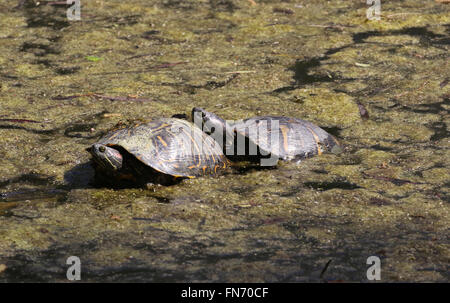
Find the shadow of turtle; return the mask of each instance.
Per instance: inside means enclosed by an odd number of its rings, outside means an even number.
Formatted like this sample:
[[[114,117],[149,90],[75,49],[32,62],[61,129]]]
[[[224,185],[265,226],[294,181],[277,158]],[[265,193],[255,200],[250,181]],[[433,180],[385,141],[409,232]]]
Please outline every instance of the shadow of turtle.
[[[125,178],[106,174],[100,170],[96,169],[96,163],[91,160],[90,161],[76,165],[64,174],[64,178],[65,186],[70,189],[95,188],[108,188],[115,189],[138,188],[147,188],[147,189],[153,185],[163,185],[168,186],[177,184],[184,178],[178,178],[158,173],[150,167],[144,167],[146,170],[146,174],[141,178],[133,176],[129,178]]]
[[[67,187],[71,189],[90,188],[94,187],[95,175],[95,171],[90,161],[87,162],[78,164],[64,173],[64,182]]]

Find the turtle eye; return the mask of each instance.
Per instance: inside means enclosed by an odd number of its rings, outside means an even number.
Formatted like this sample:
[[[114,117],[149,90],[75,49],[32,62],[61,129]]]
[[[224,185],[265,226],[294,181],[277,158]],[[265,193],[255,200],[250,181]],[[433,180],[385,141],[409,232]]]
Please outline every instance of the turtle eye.
[[[99,149],[99,151],[103,153],[104,151],[105,153],[106,149],[104,146],[100,146]]]

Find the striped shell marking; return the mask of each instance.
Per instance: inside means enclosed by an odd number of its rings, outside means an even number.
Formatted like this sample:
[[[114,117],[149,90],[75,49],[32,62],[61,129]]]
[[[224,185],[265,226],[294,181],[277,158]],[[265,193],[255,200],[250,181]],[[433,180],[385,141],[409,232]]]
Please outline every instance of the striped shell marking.
[[[285,160],[290,160],[296,158],[304,158],[321,154],[325,151],[330,150],[339,143],[334,137],[321,128],[310,122],[295,118],[283,117],[266,116],[264,117],[257,117],[246,119],[241,122],[233,125],[236,132],[248,138],[251,143],[259,146],[260,150],[265,153],[269,153]]]
[[[163,118],[128,128],[126,128],[111,132],[101,139],[98,143],[110,146],[120,146],[136,157],[140,161],[145,164],[160,172],[178,177],[194,177],[219,173],[228,167],[229,163],[223,153],[219,144],[190,122],[181,119],[171,118]]]

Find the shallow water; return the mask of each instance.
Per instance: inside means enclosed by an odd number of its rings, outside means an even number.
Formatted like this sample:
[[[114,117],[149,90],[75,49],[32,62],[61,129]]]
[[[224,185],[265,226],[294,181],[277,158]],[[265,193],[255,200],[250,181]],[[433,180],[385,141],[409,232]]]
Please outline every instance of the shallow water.
[[[365,1],[257,1],[255,6],[249,1],[82,1],[81,21],[67,21],[65,6],[25,1],[21,7],[0,0],[0,265],[0,281],[66,281],[66,259],[71,255],[81,257],[83,281],[171,281],[226,282],[366,281],[367,257],[381,257],[381,281],[449,281],[449,134],[449,63],[450,5],[431,1],[381,1],[382,20],[367,21]],[[242,168],[220,177],[187,180],[173,186],[129,189],[96,188],[92,185],[93,173],[86,148],[117,124],[187,113],[197,105],[232,120],[261,115],[284,115],[310,120],[334,134],[343,145],[345,152],[306,159],[300,165],[282,163],[275,169]]]

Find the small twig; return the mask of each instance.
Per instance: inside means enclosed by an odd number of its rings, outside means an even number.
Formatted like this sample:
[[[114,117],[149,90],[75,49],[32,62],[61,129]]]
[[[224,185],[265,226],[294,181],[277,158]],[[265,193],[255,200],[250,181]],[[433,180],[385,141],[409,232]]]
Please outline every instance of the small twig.
[[[3,118],[5,119],[0,119],[1,122],[7,122],[24,123],[45,123],[47,122],[42,122],[33,120],[25,119],[19,119]]]
[[[106,113],[101,117],[107,118],[116,117],[120,117],[123,115],[120,113]]]
[[[81,97],[93,97],[101,99],[106,99],[112,101],[132,101],[145,102],[154,101],[154,100],[143,98],[138,98],[134,96],[129,95],[125,97],[117,96],[109,96],[96,93],[89,93],[87,94],[81,94],[77,95],[63,96],[59,95],[52,98],[54,100],[68,100]]]
[[[152,218],[136,217],[132,217],[133,220],[142,221],[156,221],[156,222],[159,220]]]
[[[328,268],[330,264],[332,261],[332,259],[330,259],[326,264],[322,271],[321,272],[320,276],[319,277],[321,280],[323,277],[323,276]]]
[[[64,96],[58,95],[54,97],[52,97],[52,100],[68,100],[81,97],[85,96],[89,96],[91,94],[83,94],[79,95],[74,95]]]

